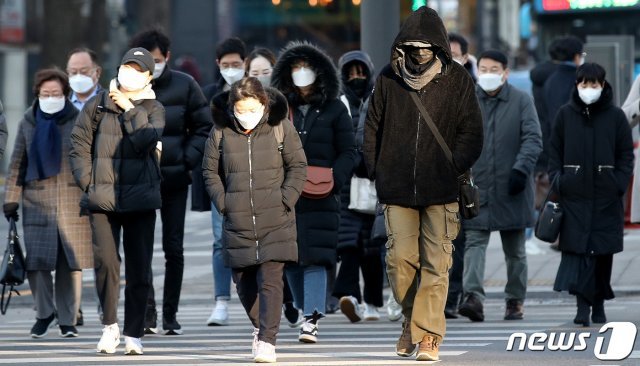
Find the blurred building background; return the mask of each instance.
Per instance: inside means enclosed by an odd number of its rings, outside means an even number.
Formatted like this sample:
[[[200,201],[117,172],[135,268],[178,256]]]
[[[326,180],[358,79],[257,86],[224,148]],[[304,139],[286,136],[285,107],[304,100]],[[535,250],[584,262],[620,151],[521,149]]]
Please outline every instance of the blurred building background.
[[[97,51],[104,69],[102,84],[114,75],[130,36],[140,30],[150,27],[162,27],[172,38],[172,67],[187,59],[198,68],[200,84],[208,84],[219,76],[215,63],[215,45],[229,36],[238,36],[247,43],[249,50],[256,46],[267,47],[277,52],[291,40],[307,40],[317,44],[336,59],[346,51],[362,48],[371,54],[378,70],[387,62],[391,43],[401,23],[413,10],[425,4],[439,12],[449,30],[460,33],[469,39],[471,54],[490,48],[498,48],[510,54],[513,69],[521,69],[523,79],[535,62],[546,59],[546,46],[557,36],[572,34],[585,40],[594,35],[630,36],[629,72],[638,72],[640,29],[640,0],[0,0],[0,98],[4,105],[11,133],[15,136],[15,129],[23,112],[33,99],[31,91],[32,76],[39,68],[54,66],[64,69],[68,52],[77,46],[87,46]]]

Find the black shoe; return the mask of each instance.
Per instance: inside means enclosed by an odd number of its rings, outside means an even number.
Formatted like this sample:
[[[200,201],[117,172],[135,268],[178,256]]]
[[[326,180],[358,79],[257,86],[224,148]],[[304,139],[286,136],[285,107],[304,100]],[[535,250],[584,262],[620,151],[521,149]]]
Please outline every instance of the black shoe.
[[[83,326],[84,324],[83,314],[82,309],[79,309],[78,312],[77,317],[76,326]]]
[[[460,292],[455,291],[451,291],[448,293],[447,300],[445,306],[444,313],[446,319],[454,319],[458,318],[458,307],[460,300]]]
[[[604,300],[596,300],[592,306],[592,313],[591,318],[592,322],[597,324],[606,323],[607,321],[606,315],[604,309]]]
[[[480,322],[484,321],[483,305],[479,298],[473,294],[469,294],[459,308],[458,311],[459,314],[468,318],[472,321],[476,322]]]
[[[167,335],[179,335],[183,334],[183,332],[179,323],[177,322],[175,314],[166,314],[168,315],[163,315],[163,324],[164,334]]]
[[[147,307],[147,309],[145,315],[145,324],[144,333],[147,334],[156,334],[158,333],[157,322],[157,312],[155,308],[156,307]]]
[[[32,326],[31,333],[32,338],[40,338],[46,336],[48,332],[49,327],[55,319],[55,313],[52,313],[50,316],[44,319],[36,319],[36,323]]]
[[[524,316],[524,309],[522,300],[514,299],[509,299],[506,303],[506,308],[504,318],[504,320],[522,320]]]
[[[447,305],[444,310],[445,318],[448,319],[456,319],[460,316],[458,316],[458,311],[455,307],[451,306],[451,307]]]
[[[573,321],[575,324],[582,325],[585,327],[589,327],[590,325],[589,317],[590,313],[590,306],[588,302],[581,296],[577,294],[577,312],[576,316]]]
[[[283,312],[285,317],[290,324],[298,324],[300,321],[300,312],[294,306],[292,302],[287,302],[283,304]]]
[[[61,337],[67,338],[74,337],[78,337],[78,332],[75,326],[61,326],[63,325],[59,326],[60,330],[59,333]]]

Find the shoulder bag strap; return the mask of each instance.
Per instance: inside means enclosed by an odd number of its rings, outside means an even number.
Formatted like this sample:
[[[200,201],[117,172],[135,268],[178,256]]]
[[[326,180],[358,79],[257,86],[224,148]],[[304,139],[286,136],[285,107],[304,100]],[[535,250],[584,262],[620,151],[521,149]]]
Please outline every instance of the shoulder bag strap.
[[[453,158],[452,153],[446,142],[444,140],[438,129],[435,125],[428,112],[420,100],[415,92],[410,92],[411,97],[434,136],[436,140],[442,149],[448,161],[453,165]]]

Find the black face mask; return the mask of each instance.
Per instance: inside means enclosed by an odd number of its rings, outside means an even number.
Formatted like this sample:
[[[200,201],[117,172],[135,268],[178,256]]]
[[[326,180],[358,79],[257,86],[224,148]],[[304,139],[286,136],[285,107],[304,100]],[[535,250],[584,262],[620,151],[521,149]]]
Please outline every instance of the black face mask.
[[[366,90],[368,84],[367,79],[357,78],[352,79],[346,82],[346,86],[355,93],[358,97],[362,98]]]

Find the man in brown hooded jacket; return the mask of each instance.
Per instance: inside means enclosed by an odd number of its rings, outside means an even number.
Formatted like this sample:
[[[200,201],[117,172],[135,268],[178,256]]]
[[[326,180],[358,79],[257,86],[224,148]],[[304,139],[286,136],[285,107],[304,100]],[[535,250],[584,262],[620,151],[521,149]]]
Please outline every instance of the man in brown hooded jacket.
[[[452,242],[460,230],[457,199],[458,187],[457,178],[471,167],[481,153],[483,140],[482,119],[472,79],[464,68],[452,61],[446,29],[434,10],[422,6],[405,21],[392,47],[391,64],[384,68],[377,79],[367,115],[363,150],[369,175],[375,180],[379,200],[384,206],[388,237],[386,259],[389,281],[395,298],[402,306],[405,319],[402,332],[396,347],[397,354],[409,358],[418,347],[417,360],[438,360],[439,345],[445,333],[446,324],[444,314],[448,283],[448,271],[451,265]],[[453,165],[447,158],[411,97],[410,93],[416,93],[453,154]]]

